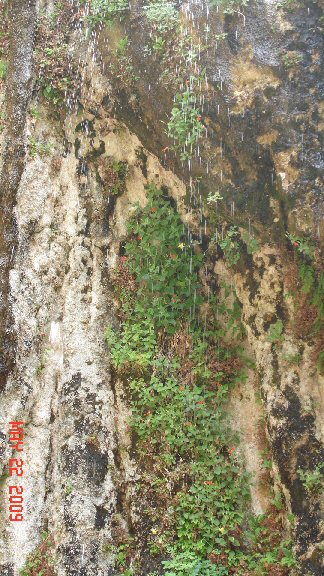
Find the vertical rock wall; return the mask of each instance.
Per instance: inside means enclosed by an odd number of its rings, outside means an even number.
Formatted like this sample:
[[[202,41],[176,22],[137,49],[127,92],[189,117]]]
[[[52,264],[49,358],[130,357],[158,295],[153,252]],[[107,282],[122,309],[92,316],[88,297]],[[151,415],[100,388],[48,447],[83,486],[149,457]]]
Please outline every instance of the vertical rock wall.
[[[27,0],[19,1],[13,0],[8,3],[7,10],[7,16],[3,15],[9,26],[10,43],[9,47],[8,78],[5,103],[5,114],[7,125],[2,145],[1,164],[1,188],[0,253],[0,353],[0,387],[3,387],[8,369],[13,362],[12,349],[9,344],[10,320],[7,324],[8,310],[8,273],[14,248],[16,229],[12,208],[15,203],[15,198],[24,166],[25,152],[25,127],[28,103],[30,99],[33,77],[33,63],[36,16],[36,0]]]

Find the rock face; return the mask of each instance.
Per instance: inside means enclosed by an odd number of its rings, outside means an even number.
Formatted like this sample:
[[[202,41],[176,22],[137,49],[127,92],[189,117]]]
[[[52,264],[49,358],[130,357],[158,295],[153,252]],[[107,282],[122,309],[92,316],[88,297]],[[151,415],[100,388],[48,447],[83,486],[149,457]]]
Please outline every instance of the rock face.
[[[201,92],[200,111],[208,138],[202,140],[200,154],[190,162],[181,162],[164,130],[177,92],[185,91],[187,76],[193,77],[195,64],[175,51],[172,29],[162,52],[151,47],[150,22],[143,16],[142,3],[134,1],[125,19],[84,36],[87,20],[77,2],[64,2],[70,62],[78,62],[83,85],[77,95],[82,111],[56,112],[54,100],[46,102],[38,88],[31,93],[32,44],[35,16],[33,2],[11,3],[13,17],[9,62],[17,71],[7,77],[6,110],[10,121],[4,132],[2,182],[6,187],[2,233],[0,238],[3,304],[1,311],[4,327],[8,309],[7,294],[9,287],[13,363],[1,394],[2,429],[7,434],[10,420],[25,421],[24,478],[26,520],[21,523],[8,521],[8,480],[1,478],[1,531],[0,576],[17,576],[37,549],[53,558],[54,567],[44,563],[44,574],[98,576],[118,574],[115,545],[124,534],[142,536],[138,490],[140,475],[133,449],[126,385],[112,374],[104,333],[108,322],[118,324],[118,305],[112,287],[117,258],[123,254],[128,222],[136,202],[146,205],[146,185],[151,182],[168,190],[186,226],[195,233],[205,252],[216,227],[223,231],[231,224],[258,234],[259,246],[251,255],[242,242],[242,256],[237,265],[230,267],[219,250],[208,271],[208,284],[220,286],[223,279],[234,286],[246,335],[244,346],[254,361],[246,384],[238,384],[229,401],[228,412],[241,436],[242,454],[256,481],[252,489],[252,507],[256,513],[265,512],[272,499],[270,484],[282,492],[282,523],[289,534],[289,513],[296,517],[292,534],[300,565],[292,574],[322,574],[321,553],[324,508],[319,493],[307,489],[298,470],[313,471],[321,460],[323,437],[323,379],[317,363],[320,337],[310,331],[313,309],[299,291],[304,318],[291,293],[298,280],[295,257],[286,248],[285,232],[306,237],[316,245],[316,271],[322,266],[318,250],[323,238],[323,202],[320,196],[321,161],[319,144],[320,118],[320,2],[288,2],[291,11],[277,10],[273,0],[258,0],[227,14],[212,8],[207,19],[207,2],[179,2],[180,18],[190,31],[189,51],[209,25],[210,40],[202,44],[196,74],[206,68],[205,89]],[[265,483],[260,453],[268,445],[273,477]],[[210,207],[205,198],[217,190],[225,200]],[[276,339],[269,337],[269,327],[280,321],[283,328]],[[9,447],[0,462],[4,473],[10,453]],[[153,562],[135,576],[153,573]],[[8,269],[15,223],[15,251]],[[30,97],[39,114],[27,112]],[[39,4],[51,15],[52,3]],[[22,50],[25,58],[16,61]]]
[[[4,16],[2,25],[10,23],[10,35],[17,40],[12,45],[9,56],[9,69],[6,96],[6,111],[10,119],[6,133],[6,140],[3,149],[1,161],[1,181],[2,185],[1,194],[1,201],[2,207],[0,237],[0,266],[1,272],[0,289],[1,293],[0,308],[0,329],[1,341],[0,364],[0,385],[2,386],[6,376],[6,364],[11,365],[13,360],[10,356],[10,350],[6,328],[10,326],[10,322],[7,323],[8,293],[8,270],[10,266],[10,258],[14,244],[16,228],[12,213],[12,207],[24,166],[25,149],[24,142],[24,133],[28,103],[30,98],[32,82],[33,45],[34,39],[36,16],[36,2],[27,1],[21,2],[13,1],[10,5],[10,20]]]

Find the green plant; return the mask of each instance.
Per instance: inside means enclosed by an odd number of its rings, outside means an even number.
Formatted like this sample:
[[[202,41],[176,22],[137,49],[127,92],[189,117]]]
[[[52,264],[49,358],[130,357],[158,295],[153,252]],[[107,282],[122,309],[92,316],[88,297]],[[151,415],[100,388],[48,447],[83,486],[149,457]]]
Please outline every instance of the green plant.
[[[193,552],[188,551],[176,554],[172,560],[163,562],[164,568],[166,569],[165,576],[227,576],[229,573],[228,568],[214,564],[209,560],[200,560]]]
[[[274,497],[271,501],[271,502],[275,507],[277,510],[281,511],[283,508],[283,497],[281,493],[282,492],[276,492]]]
[[[160,37],[155,37],[155,39],[153,45],[153,50],[160,53],[164,52],[166,45],[166,41],[163,37],[159,36]]]
[[[213,7],[215,6],[223,8],[224,12],[225,13],[230,14],[239,13],[237,14],[242,14],[241,9],[248,4],[249,0],[209,0],[210,6]]]
[[[292,353],[284,355],[283,356],[283,360],[287,362],[290,365],[299,365],[302,360],[302,354],[298,352],[296,353]]]
[[[114,161],[112,165],[113,169],[121,180],[125,180],[126,177],[128,172],[128,163],[126,162],[118,161]]]
[[[60,17],[62,10],[63,12],[64,6],[63,1],[57,0],[54,6],[53,5],[53,10],[49,13],[48,18],[51,28],[54,28],[56,24],[59,17]]]
[[[41,536],[42,542],[34,552],[28,556],[27,560],[20,572],[20,576],[54,576],[55,573],[53,568],[56,560],[55,555],[55,548],[54,550],[55,543],[53,537],[47,532],[42,532]]]
[[[37,376],[40,377],[44,370],[46,366],[46,362],[48,357],[47,354],[43,354],[41,358],[40,362],[37,368],[36,373]]]
[[[222,302],[216,302],[216,315],[221,314],[223,315],[227,330],[231,335],[239,340],[241,340],[245,333],[245,330],[241,320],[241,308],[239,302],[233,289],[230,285],[224,282],[220,282],[220,286],[223,290],[223,298]],[[214,307],[215,305],[212,300],[210,304]],[[246,361],[248,364],[248,360],[246,357]]]
[[[125,191],[126,183],[126,179],[128,172],[128,162],[119,162],[115,160],[112,161],[109,159],[105,167],[104,174],[104,178],[103,182],[107,188],[110,196],[111,195],[117,196],[120,195]]]
[[[190,35],[180,40],[179,47],[179,55],[185,62],[185,66],[191,68],[198,59],[199,55],[199,46],[191,35]]]
[[[192,247],[184,242],[183,226],[180,217],[163,198],[163,194],[152,186],[148,190],[149,203],[143,212],[138,207],[134,219],[130,226],[130,231],[134,237],[141,238],[138,245],[133,241],[126,244],[127,257],[126,264],[130,272],[136,276],[140,284],[138,294],[142,296],[135,304],[134,312],[137,318],[142,318],[170,332],[175,330],[177,316],[197,307],[201,300],[198,291],[197,273],[202,260],[200,255],[193,254]],[[188,276],[188,259],[191,260],[191,272]],[[138,223],[136,220],[140,213],[142,217]],[[150,298],[142,297],[149,294]]]
[[[56,51],[55,52],[55,48],[51,48],[47,47],[45,49],[45,54],[50,57],[54,56]]]
[[[40,111],[36,108],[32,107],[34,108],[31,108],[30,112],[32,117],[36,119],[41,119],[42,116]]]
[[[117,559],[117,564],[120,568],[121,565],[122,567],[126,566],[127,554],[127,549],[126,545],[121,545],[118,547],[116,561]]]
[[[60,106],[62,105],[64,100],[63,99],[62,94],[50,84],[45,84],[43,88],[43,95],[46,100],[50,102],[55,106]]]
[[[50,155],[53,149],[53,144],[48,142],[42,142],[38,141],[35,137],[30,137],[29,140],[29,149],[31,157],[35,158],[37,155],[41,157],[45,156]]]
[[[216,396],[219,403],[228,388],[224,382],[222,390],[209,390],[206,384],[212,373],[202,367],[205,357],[205,347],[196,322],[195,305],[197,310],[200,299],[197,273],[202,257],[192,254],[191,246],[185,245],[181,220],[161,191],[151,186],[148,193],[149,201],[144,209],[137,209],[129,228],[130,239],[126,244],[126,252],[122,262],[136,279],[136,299],[127,290],[122,293],[123,313],[126,317],[120,337],[110,326],[106,333],[113,364],[119,371],[125,364],[133,366],[129,383],[132,396],[133,426],[141,443],[147,444],[149,438],[153,452],[165,442],[169,449],[159,456],[169,474],[177,468],[177,455],[190,460],[191,486],[188,493],[180,492],[178,505],[174,507],[175,523],[179,540],[185,549],[190,546],[198,557],[211,548],[214,535],[218,535],[227,514],[228,530],[230,539],[230,527],[241,520],[242,494],[248,495],[248,489],[232,481],[238,472],[234,461],[225,453],[224,457],[215,446],[213,439],[216,435],[222,444],[232,437],[222,422],[222,410],[215,414]],[[193,338],[196,344],[192,359],[196,366],[197,385],[184,387],[179,380],[180,365],[176,357],[172,360],[159,356],[157,332],[161,329],[173,335],[190,310],[192,319],[188,337]],[[195,544],[194,531],[201,533],[200,547]],[[158,550],[153,540],[150,545],[151,551]],[[217,522],[211,521],[213,513],[218,515]],[[156,482],[156,486],[163,490],[164,483]],[[229,352],[224,350],[224,361]],[[143,377],[138,376],[144,367]]]
[[[152,555],[167,555],[164,565],[167,576],[226,576],[244,565],[255,569],[258,565],[279,564],[282,557],[289,558],[269,537],[264,517],[259,522],[248,519],[249,477],[242,467],[238,453],[238,438],[226,422],[225,407],[230,389],[246,378],[239,342],[242,333],[240,327],[240,308],[229,287],[223,286],[222,301],[215,297],[206,302],[199,281],[199,271],[204,261],[188,242],[181,220],[166,191],[149,185],[146,207],[137,206],[129,224],[127,241],[115,272],[115,290],[120,302],[121,329],[117,330],[109,326],[106,333],[113,369],[124,379],[132,412],[131,425],[136,441],[137,460],[141,471],[141,483],[137,486],[148,526],[154,526],[148,532],[146,546]],[[123,546],[119,551],[118,563],[123,571],[129,567],[131,549]],[[199,324],[200,306],[209,306],[204,329]],[[243,537],[243,525],[250,527],[251,535]],[[220,316],[224,317],[225,327],[221,325]]]
[[[67,496],[71,494],[72,493],[74,489],[73,485],[69,482],[67,482],[65,486],[65,493]]]
[[[314,267],[304,262],[301,262],[299,268],[299,275],[301,282],[301,290],[306,294],[310,294],[314,289],[316,281],[316,273]]]
[[[294,68],[295,67],[302,62],[303,58],[304,57],[300,54],[296,52],[290,51],[291,52],[286,52],[282,55],[281,59],[284,67],[286,69]]]
[[[115,554],[116,552],[116,546],[113,544],[109,542],[105,542],[104,544],[103,542],[101,549],[103,553],[108,554]]]
[[[179,21],[179,16],[178,12],[175,7],[174,2],[170,1],[164,1],[163,3],[159,0],[154,1],[150,0],[149,4],[144,7],[146,14],[148,20],[158,32],[163,34],[171,30],[176,27]]]
[[[221,34],[216,34],[214,37],[214,38],[216,42],[221,41],[226,39],[228,35],[228,33],[219,33]]]
[[[281,558],[280,563],[281,565],[290,568],[297,568],[298,566],[298,562],[292,548],[292,542],[290,540],[282,542],[280,549]]]
[[[116,367],[124,366],[127,362],[135,364],[141,368],[145,368],[149,363],[156,349],[156,341],[154,325],[151,319],[146,319],[142,317],[136,321],[136,314],[134,314],[132,323],[127,323],[124,327],[123,332],[118,341],[116,341],[116,332],[109,325],[106,330],[106,338],[107,342],[110,347],[113,362]]]
[[[324,471],[324,464],[320,464],[312,470],[305,471],[300,468],[298,469],[298,473],[304,487],[308,492],[318,492],[323,490]]]
[[[276,7],[278,10],[281,9],[286,9],[289,11],[297,7],[300,1],[301,0],[281,0],[277,2]]]
[[[5,111],[1,111],[0,114],[0,134],[2,133],[7,123],[7,113]]]
[[[117,47],[115,51],[115,57],[112,58],[109,67],[113,76],[115,80],[118,79],[121,83],[127,87],[138,79],[134,74],[134,69],[131,55],[128,53],[129,41],[129,37],[125,36],[120,39]]]
[[[10,477],[9,470],[5,470],[5,472],[4,470],[0,476],[0,485],[6,481],[8,477],[9,478]]]
[[[97,24],[111,24],[114,19],[118,17],[121,19],[125,16],[129,8],[128,0],[92,0],[89,14],[87,18],[90,25],[93,29]]]
[[[317,368],[320,374],[323,374],[324,372],[324,351],[321,351],[319,354],[317,361]]]
[[[300,254],[307,257],[311,260],[314,258],[315,248],[314,244],[312,243],[308,240],[300,236],[293,235],[288,232],[286,232],[286,236],[292,244]]]
[[[75,12],[71,10],[67,2],[55,2],[55,7],[49,15],[46,11],[40,11],[37,29],[37,44],[35,48],[36,87],[47,103],[56,108],[64,109],[71,106],[71,97],[74,102],[79,94],[81,82],[81,70],[75,60],[71,56],[68,40],[68,35],[74,22]]]
[[[187,90],[183,94],[178,93],[175,98],[175,105],[172,109],[167,131],[168,136],[173,139],[175,150],[180,152],[180,156],[181,160],[192,159],[194,148],[198,143],[203,131],[203,125],[201,122],[201,114],[199,110],[196,106],[196,98],[188,84]]]
[[[133,569],[128,567],[127,566],[128,559],[131,551],[132,546],[133,538],[129,538],[127,541],[120,544],[115,549],[116,559],[116,563],[117,567],[121,569],[122,574],[125,576],[132,576],[134,573]]]
[[[216,191],[214,194],[210,193],[208,194],[207,201],[208,204],[216,202],[214,203],[216,203],[221,200],[223,200],[223,198],[220,194],[219,191]]]
[[[275,323],[270,325],[267,336],[269,342],[274,343],[278,342],[283,340],[283,334],[282,334],[284,326],[282,321],[278,319]]]
[[[271,26],[271,29],[274,34],[276,34],[280,32],[280,29],[277,23],[273,23]]]
[[[117,52],[118,55],[124,55],[128,47],[129,41],[129,40],[128,36],[124,36],[126,37],[121,38],[118,45]]]
[[[7,73],[8,69],[8,63],[0,59],[0,80],[2,80],[6,78]]]
[[[294,526],[296,521],[296,517],[293,513],[289,513],[287,516],[288,520],[292,526]]]
[[[221,249],[223,250],[226,261],[230,267],[236,265],[240,259],[241,255],[239,240],[240,235],[237,226],[230,226],[225,235],[220,241],[218,238],[217,242]]]
[[[297,252],[297,262],[299,278],[299,286],[296,291],[292,294],[295,299],[295,306],[298,313],[297,320],[300,329],[305,333],[309,333],[313,335],[320,334],[323,326],[324,318],[324,273],[315,267],[315,252],[316,248],[314,243],[300,236],[293,235],[287,232],[286,235],[290,242]],[[298,292],[298,288],[302,291],[302,295]],[[307,322],[307,316],[312,320]],[[303,295],[308,295],[307,299]],[[302,316],[305,311],[305,317]],[[314,310],[316,313],[314,318]],[[320,359],[320,351],[319,353],[319,361]]]
[[[257,239],[253,236],[252,236],[248,233],[243,233],[242,238],[246,245],[248,254],[252,255],[254,253],[260,250],[260,245]]]
[[[267,469],[271,470],[272,468],[272,459],[268,457],[269,455],[269,453],[267,449],[264,450],[259,453],[261,454],[259,454],[262,460],[262,461],[261,465],[263,469],[267,470]]]

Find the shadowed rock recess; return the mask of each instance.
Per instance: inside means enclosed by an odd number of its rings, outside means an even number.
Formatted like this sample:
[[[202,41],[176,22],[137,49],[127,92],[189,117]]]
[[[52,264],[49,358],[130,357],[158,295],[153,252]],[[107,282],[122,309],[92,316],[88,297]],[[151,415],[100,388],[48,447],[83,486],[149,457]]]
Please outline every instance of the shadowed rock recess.
[[[323,164],[321,137],[323,130],[323,0],[272,0],[1,0],[0,71],[1,207],[0,254],[0,496],[0,576],[306,576],[323,574],[324,499],[323,494],[324,375]],[[16,451],[8,440],[11,421],[24,422],[24,452]],[[9,475],[9,458],[23,459],[24,476]],[[14,486],[23,486],[23,497],[11,498]]]

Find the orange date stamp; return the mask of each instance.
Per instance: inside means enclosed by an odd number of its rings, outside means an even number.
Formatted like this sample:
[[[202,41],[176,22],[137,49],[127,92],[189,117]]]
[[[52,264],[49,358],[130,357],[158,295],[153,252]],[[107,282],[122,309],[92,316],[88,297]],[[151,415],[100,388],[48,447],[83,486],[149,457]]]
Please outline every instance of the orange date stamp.
[[[9,486],[9,517],[10,521],[24,521],[24,495],[23,497],[24,490],[21,479],[24,475],[24,462],[22,458],[9,458],[9,476],[16,479],[17,484]],[[24,421],[10,421],[9,436],[10,448],[18,452],[24,452]]]

